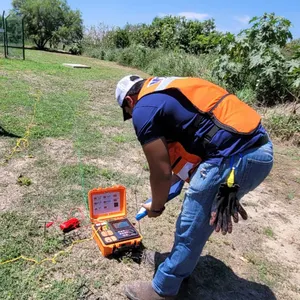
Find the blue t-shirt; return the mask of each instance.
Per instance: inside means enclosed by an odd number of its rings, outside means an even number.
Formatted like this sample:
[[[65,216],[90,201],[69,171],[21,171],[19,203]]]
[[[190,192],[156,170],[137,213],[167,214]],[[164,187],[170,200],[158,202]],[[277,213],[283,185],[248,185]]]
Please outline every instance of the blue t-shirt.
[[[194,135],[187,134],[187,129],[193,122],[198,114],[197,109],[188,101],[180,100],[164,93],[157,93],[144,96],[135,106],[133,110],[132,119],[136,134],[141,145],[145,144],[162,137],[168,140],[180,142],[188,152],[196,155],[200,155],[200,151],[203,140],[202,138],[207,134],[214,124],[208,117],[202,119],[198,129]],[[223,158],[239,153],[246,149],[251,147],[260,137],[266,133],[265,129],[260,125],[255,132],[250,135],[240,135],[235,133],[231,133],[220,128],[212,138],[211,142],[213,146],[208,152],[205,160],[218,165],[222,162]]]

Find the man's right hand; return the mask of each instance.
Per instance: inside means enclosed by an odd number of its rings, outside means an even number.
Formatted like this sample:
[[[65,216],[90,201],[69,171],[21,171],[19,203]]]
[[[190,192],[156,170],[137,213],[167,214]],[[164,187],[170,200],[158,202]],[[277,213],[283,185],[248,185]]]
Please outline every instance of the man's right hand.
[[[151,201],[150,203],[142,204],[142,208],[143,207],[147,210],[147,214],[149,218],[155,218],[161,215],[165,209],[165,207],[164,207],[159,210],[153,210],[151,206],[152,205]]]

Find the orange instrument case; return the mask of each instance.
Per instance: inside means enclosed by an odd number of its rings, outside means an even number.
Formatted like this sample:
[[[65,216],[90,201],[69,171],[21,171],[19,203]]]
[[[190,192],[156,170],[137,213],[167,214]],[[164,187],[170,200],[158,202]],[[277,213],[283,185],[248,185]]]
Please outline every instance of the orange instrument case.
[[[142,237],[126,217],[127,213],[126,206],[126,188],[120,184],[115,186],[106,188],[99,188],[90,190],[88,194],[89,209],[92,226],[93,236],[100,249],[100,250],[105,257],[120,251],[137,247],[141,244]]]

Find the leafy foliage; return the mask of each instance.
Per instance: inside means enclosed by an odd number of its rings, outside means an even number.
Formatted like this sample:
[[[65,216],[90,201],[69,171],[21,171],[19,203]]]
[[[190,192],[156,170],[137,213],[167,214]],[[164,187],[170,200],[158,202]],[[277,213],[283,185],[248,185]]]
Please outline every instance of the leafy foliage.
[[[91,33],[97,37],[97,45],[107,48],[124,48],[135,45],[140,45],[151,49],[160,48],[167,50],[183,51],[194,54],[207,53],[216,48],[219,43],[221,38],[224,34],[216,31],[216,27],[213,19],[204,21],[188,20],[184,17],[168,16],[164,17],[158,17],[154,18],[151,24],[141,24],[135,25],[127,24],[124,29],[116,28],[104,31],[100,28],[99,33],[95,33],[96,26],[89,29],[85,38],[85,43],[91,43]]]
[[[273,14],[264,14],[261,18],[256,17],[250,20],[251,28],[242,31],[228,43],[228,39],[220,45],[219,49],[220,57],[216,62],[214,73],[217,77],[225,83],[229,90],[235,92],[241,89],[246,85],[254,90],[257,100],[262,103],[269,104],[273,104],[277,102],[289,98],[291,95],[290,91],[299,87],[297,76],[299,77],[299,59],[287,60],[282,52],[282,48],[292,36],[289,30],[291,23],[286,19],[281,17],[277,17]]]
[[[56,45],[60,42],[65,43],[63,44],[79,43],[83,36],[83,24],[80,11],[72,11],[65,0],[13,0],[12,3],[15,14],[22,14],[26,16],[25,23],[25,32],[28,38],[32,40],[36,45],[38,49],[44,49],[48,41],[52,45]]]
[[[289,39],[292,39],[292,35],[289,29],[291,25],[290,21],[282,17],[277,17],[274,13],[270,14],[265,13],[262,17],[255,17],[250,20],[250,23],[254,23],[251,28],[243,31],[248,37],[250,42],[257,41],[261,43],[265,43],[270,45],[275,44],[281,47],[284,47]]]
[[[6,18],[6,26],[7,34],[8,44],[13,45],[22,45],[22,19],[20,16],[14,15],[13,14]],[[2,24],[2,23],[0,19],[0,29]],[[1,40],[1,43],[3,43],[3,40]]]

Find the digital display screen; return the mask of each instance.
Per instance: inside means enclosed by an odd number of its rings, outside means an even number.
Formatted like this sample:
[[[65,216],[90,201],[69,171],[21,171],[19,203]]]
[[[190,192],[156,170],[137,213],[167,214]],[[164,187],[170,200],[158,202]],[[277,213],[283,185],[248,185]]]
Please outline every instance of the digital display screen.
[[[131,225],[127,222],[129,221],[119,221],[121,222],[117,222],[112,224],[115,229],[119,229],[130,226]]]

